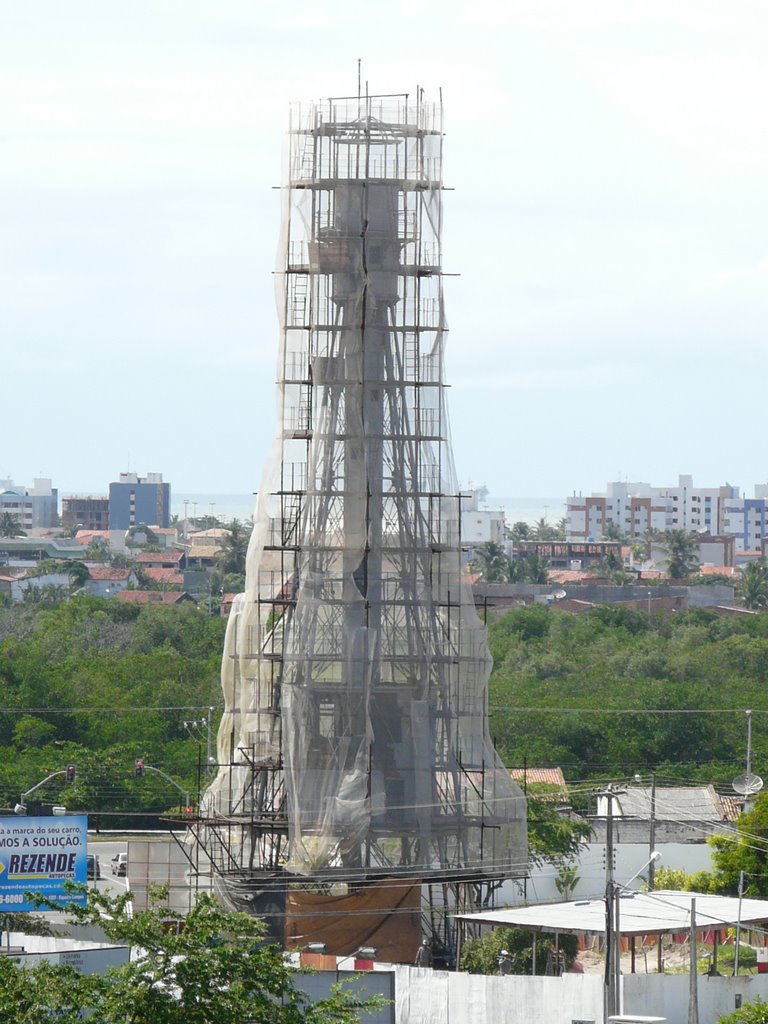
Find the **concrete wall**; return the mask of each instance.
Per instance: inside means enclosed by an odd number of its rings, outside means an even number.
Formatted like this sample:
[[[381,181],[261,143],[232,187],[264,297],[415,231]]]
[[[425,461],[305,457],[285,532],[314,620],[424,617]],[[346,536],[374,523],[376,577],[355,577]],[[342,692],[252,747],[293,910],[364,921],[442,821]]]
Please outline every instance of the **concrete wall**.
[[[460,974],[405,967],[396,967],[396,1024],[571,1024],[575,1020],[603,1024],[603,977],[598,974],[579,975],[567,974],[559,978],[514,976],[502,977]],[[689,980],[687,975],[638,974],[623,977],[623,1013],[666,1017],[669,1024],[688,1024]],[[713,978],[700,975],[698,979],[699,1024],[716,1024],[720,1016],[735,1009],[737,993],[742,996],[743,1005],[758,998],[768,999],[768,975]]]
[[[495,905],[499,907],[519,904],[526,901],[532,903],[557,902],[563,900],[556,886],[557,870],[551,865],[546,864],[533,868],[527,883],[505,882],[496,896]],[[601,897],[605,889],[605,844],[592,842],[585,847],[576,863],[579,879],[572,898],[581,899]],[[705,843],[671,843],[657,842],[657,847],[663,855],[657,863],[657,869],[664,866],[678,869],[682,868],[689,872],[712,869],[711,848]],[[615,877],[618,881],[631,879],[649,860],[649,849],[647,843],[623,843],[615,847],[614,863]],[[641,889],[643,882],[640,878],[633,886]]]

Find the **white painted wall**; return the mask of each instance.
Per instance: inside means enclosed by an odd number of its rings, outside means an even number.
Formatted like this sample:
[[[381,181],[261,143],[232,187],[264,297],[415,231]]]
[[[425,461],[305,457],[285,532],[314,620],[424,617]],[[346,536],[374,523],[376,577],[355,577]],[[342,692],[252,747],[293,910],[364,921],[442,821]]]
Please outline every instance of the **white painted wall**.
[[[495,902],[497,907],[515,905],[525,901],[532,903],[558,902],[562,900],[555,883],[557,871],[551,864],[533,868],[526,886],[527,900],[524,899],[522,883],[507,882],[500,889]],[[591,843],[586,846],[577,862],[579,881],[574,892],[574,898],[592,898],[604,894],[606,877],[605,862],[605,843]],[[684,869],[689,873],[701,870],[712,870],[711,849],[706,843],[686,844],[682,843],[664,843],[657,846],[663,856],[657,863],[657,868],[664,866],[677,869]],[[616,844],[614,877],[618,882],[629,881],[649,860],[649,848],[647,844]],[[642,888],[642,879],[632,885],[638,889]]]
[[[575,1019],[603,1024],[603,979],[601,974],[566,974],[559,978],[512,976],[502,977],[461,974],[399,966],[396,970],[396,1024],[550,1024],[571,1024]],[[689,980],[687,975],[636,974],[622,977],[623,1013],[666,1017],[669,1024],[688,1024]],[[740,993],[744,1004],[759,997],[768,1001],[768,979],[767,975],[712,978],[698,976],[698,1024],[716,1024],[720,1016],[735,1009],[735,996]]]

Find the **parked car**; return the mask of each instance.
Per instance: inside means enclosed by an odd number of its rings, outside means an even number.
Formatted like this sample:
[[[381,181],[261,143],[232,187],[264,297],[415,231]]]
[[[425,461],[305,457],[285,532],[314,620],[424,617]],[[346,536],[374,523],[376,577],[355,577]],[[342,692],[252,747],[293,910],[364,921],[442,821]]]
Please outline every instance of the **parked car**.
[[[98,855],[91,854],[87,854],[87,880],[97,880],[101,878],[101,872],[100,863]]]
[[[113,875],[120,876],[127,876],[127,852],[121,852],[114,856],[111,861],[111,870]]]

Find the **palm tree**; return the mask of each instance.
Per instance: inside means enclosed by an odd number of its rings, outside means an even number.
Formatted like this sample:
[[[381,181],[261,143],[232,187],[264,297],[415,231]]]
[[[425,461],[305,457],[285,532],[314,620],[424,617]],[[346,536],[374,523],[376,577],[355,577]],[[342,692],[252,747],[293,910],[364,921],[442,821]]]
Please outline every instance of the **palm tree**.
[[[528,523],[522,521],[518,521],[513,524],[510,533],[510,537],[514,544],[516,545],[523,541],[529,540],[531,535],[531,529]]]
[[[628,539],[626,534],[617,523],[611,522],[607,523],[602,532],[603,538],[606,541],[615,541],[623,543],[626,543]]]
[[[544,557],[537,554],[530,554],[516,560],[514,564],[514,581],[527,582],[537,584],[547,584],[549,580],[549,561]]]
[[[557,527],[550,525],[544,517],[540,517],[533,527],[532,538],[539,541],[551,541],[559,539],[559,532]]]
[[[507,582],[510,578],[511,570],[510,561],[503,547],[496,542],[490,541],[477,547],[472,565],[475,571],[481,572],[485,582]]]
[[[8,512],[2,512],[0,515],[0,536],[8,538],[23,537],[27,536],[25,532],[21,527],[18,517]]]
[[[698,548],[695,535],[681,529],[665,531],[663,544],[667,558],[667,573],[671,579],[685,579],[695,571],[699,563]]]
[[[746,608],[756,610],[768,608],[768,566],[764,557],[760,557],[757,561],[745,567],[736,592]]]
[[[223,574],[236,574],[241,575],[245,573],[245,565],[250,533],[245,524],[236,518],[229,523],[227,535],[217,561],[217,568]]]

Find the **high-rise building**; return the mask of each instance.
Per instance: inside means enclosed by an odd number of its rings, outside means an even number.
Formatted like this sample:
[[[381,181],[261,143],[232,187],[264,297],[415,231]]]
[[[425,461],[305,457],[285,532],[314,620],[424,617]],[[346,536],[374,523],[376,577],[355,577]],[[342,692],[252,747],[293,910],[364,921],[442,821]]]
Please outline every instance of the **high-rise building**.
[[[61,525],[65,527],[76,527],[88,530],[109,530],[109,498],[105,496],[93,496],[71,495],[62,497],[62,506]]]
[[[465,903],[501,879],[524,875],[527,862],[525,799],[490,743],[486,708],[490,661],[485,632],[461,573],[460,500],[449,441],[443,354],[446,335],[442,280],[442,110],[418,94],[333,99],[292,111],[287,177],[283,187],[283,239],[279,271],[279,419],[276,441],[260,487],[245,582],[230,617],[222,675],[226,707],[218,737],[219,770],[193,827],[213,862],[217,888],[234,905],[272,914],[289,946],[322,940],[330,952],[351,953],[361,942],[377,946],[382,959],[412,960],[421,937],[421,891],[433,895],[428,919],[436,946],[452,946],[451,898]],[[322,900],[346,902],[343,927]]]
[[[15,518],[25,532],[38,528],[46,528],[58,525],[58,490],[52,487],[51,478],[36,478],[32,487],[14,485],[13,480],[0,480],[0,513],[7,513]]]
[[[168,528],[170,521],[170,484],[163,482],[162,474],[152,472],[145,477],[140,477],[133,472],[120,473],[119,481],[109,483],[109,530],[126,530],[139,524]]]
[[[587,496],[573,495],[567,499],[567,540],[572,541],[599,541],[620,533],[630,538],[643,538],[649,533],[680,529],[685,531],[718,534],[723,530],[726,503],[739,496],[739,489],[728,484],[710,488],[694,487],[692,475],[680,475],[677,484],[663,487],[652,487],[649,483],[620,481],[609,483],[604,493]]]

